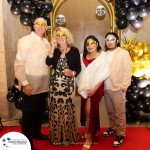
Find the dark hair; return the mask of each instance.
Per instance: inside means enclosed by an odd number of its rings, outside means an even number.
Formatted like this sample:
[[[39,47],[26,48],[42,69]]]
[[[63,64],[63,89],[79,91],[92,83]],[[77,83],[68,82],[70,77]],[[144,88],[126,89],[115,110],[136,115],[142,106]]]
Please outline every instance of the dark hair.
[[[87,57],[86,56],[88,52],[86,46],[87,40],[92,39],[95,41],[97,42],[95,43],[98,43],[97,51],[100,52],[101,51],[101,47],[97,38],[93,35],[90,35],[85,39],[84,44],[84,48],[83,57]]]
[[[105,40],[107,36],[110,35],[114,35],[116,38],[116,42],[118,40],[117,48],[118,47],[120,47],[119,38],[119,37],[116,33],[112,32],[108,32],[105,37]]]

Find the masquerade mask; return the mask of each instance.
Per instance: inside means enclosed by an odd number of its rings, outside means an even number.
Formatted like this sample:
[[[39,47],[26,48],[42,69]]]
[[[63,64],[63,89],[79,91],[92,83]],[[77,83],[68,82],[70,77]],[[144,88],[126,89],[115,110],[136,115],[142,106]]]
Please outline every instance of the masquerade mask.
[[[88,40],[86,44],[87,47],[92,46],[94,46],[96,43],[96,41],[90,40]]]
[[[58,39],[61,38],[62,39],[67,37],[67,35],[65,33],[59,32],[54,36]]]
[[[108,37],[105,39],[106,43],[112,43],[116,41],[116,37]]]
[[[47,27],[47,24],[45,22],[41,21],[38,21],[33,24],[37,27],[41,27],[43,28]]]

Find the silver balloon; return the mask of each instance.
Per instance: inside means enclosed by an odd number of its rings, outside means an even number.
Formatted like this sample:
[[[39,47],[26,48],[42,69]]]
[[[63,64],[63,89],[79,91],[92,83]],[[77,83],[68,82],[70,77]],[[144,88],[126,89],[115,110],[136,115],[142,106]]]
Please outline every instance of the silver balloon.
[[[60,25],[62,25],[66,23],[66,21],[65,16],[61,15],[58,15],[56,18],[56,23]]]
[[[105,7],[101,5],[97,7],[96,10],[96,14],[99,16],[103,16],[105,13]]]

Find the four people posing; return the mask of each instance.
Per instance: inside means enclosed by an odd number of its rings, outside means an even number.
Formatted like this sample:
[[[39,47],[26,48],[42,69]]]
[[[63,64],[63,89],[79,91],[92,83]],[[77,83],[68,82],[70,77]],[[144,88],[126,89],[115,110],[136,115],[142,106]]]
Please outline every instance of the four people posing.
[[[34,23],[35,32],[33,32],[29,35],[24,37],[18,41],[18,49],[15,62],[15,74],[18,79],[23,85],[22,129],[22,133],[27,136],[31,144],[32,150],[35,150],[32,139],[49,139],[50,143],[57,145],[63,145],[65,146],[72,145],[79,141],[79,134],[75,109],[75,88],[76,86],[75,77],[77,77],[77,81],[78,91],[81,96],[81,125],[85,126],[85,121],[87,126],[87,134],[85,134],[81,137],[86,138],[86,140],[82,150],[90,149],[92,142],[92,136],[96,136],[100,130],[99,111],[99,104],[104,92],[104,96],[110,123],[110,127],[107,131],[103,133],[103,136],[109,136],[114,134],[118,135],[113,144],[114,147],[119,147],[124,142],[126,125],[125,112],[125,92],[130,84],[131,80],[131,69],[132,71],[131,59],[128,52],[119,47],[118,36],[117,34],[111,32],[107,34],[105,38],[107,50],[107,52],[102,52],[98,39],[95,36],[91,35],[87,37],[84,43],[84,52],[80,55],[78,49],[72,45],[74,45],[73,37],[69,30],[59,26],[54,32],[50,47],[50,43],[43,37],[43,35],[47,29],[47,22],[42,18],[38,18]],[[40,129],[44,105],[44,101],[47,96],[47,92],[49,91],[49,84],[50,86],[49,122],[49,135],[48,137],[42,134]],[[51,64],[53,67],[53,72],[50,78],[50,85],[49,82],[49,70]]]

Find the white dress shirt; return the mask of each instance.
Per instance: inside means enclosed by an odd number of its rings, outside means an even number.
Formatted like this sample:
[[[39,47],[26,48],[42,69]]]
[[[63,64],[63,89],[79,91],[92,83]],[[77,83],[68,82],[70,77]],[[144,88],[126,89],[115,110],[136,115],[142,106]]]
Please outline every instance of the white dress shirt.
[[[30,84],[33,90],[33,93],[31,94],[36,94],[48,91],[49,89],[49,75],[50,71],[48,66],[46,64],[46,58],[51,48],[50,43],[45,38],[41,38],[33,32],[31,34],[24,37],[18,40],[17,49],[17,53],[15,62],[14,66],[15,70],[15,75],[20,82],[21,80],[21,84],[24,86],[28,84]]]

